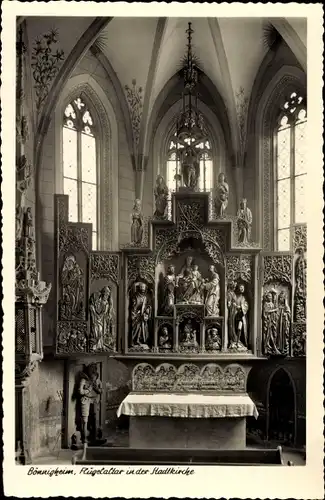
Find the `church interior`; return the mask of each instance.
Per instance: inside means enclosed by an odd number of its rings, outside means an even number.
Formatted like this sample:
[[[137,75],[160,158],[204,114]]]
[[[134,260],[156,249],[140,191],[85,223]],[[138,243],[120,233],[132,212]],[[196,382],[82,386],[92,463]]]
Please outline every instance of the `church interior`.
[[[64,453],[77,463],[139,463],[151,457],[152,463],[285,462],[277,456],[281,450],[304,455],[306,440],[306,268],[307,256],[305,203],[307,99],[307,21],[303,18],[288,18],[18,17],[16,39],[16,170],[15,415],[17,465],[40,463],[42,457],[55,461]]]

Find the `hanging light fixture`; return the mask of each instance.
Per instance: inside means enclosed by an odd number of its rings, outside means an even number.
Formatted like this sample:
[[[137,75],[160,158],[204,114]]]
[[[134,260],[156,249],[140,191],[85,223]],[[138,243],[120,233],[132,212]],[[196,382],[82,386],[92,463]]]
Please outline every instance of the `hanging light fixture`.
[[[198,80],[198,70],[195,57],[192,50],[192,35],[194,32],[191,21],[189,22],[187,32],[187,54],[184,58],[183,75],[184,83],[184,87],[182,95],[182,99],[183,103],[182,110],[177,120],[176,127],[176,135],[178,139],[183,139],[188,138],[192,141],[205,136],[206,132],[202,115],[198,110],[197,106],[198,98],[197,86]]]

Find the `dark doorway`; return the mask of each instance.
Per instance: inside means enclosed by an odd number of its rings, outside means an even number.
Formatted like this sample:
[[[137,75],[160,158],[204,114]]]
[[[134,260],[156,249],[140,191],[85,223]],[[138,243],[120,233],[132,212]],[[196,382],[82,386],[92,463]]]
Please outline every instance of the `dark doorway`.
[[[294,445],[295,435],[295,391],[291,380],[287,372],[283,369],[279,369],[273,374],[269,388],[268,401],[268,440],[280,442],[278,444],[289,445]]]

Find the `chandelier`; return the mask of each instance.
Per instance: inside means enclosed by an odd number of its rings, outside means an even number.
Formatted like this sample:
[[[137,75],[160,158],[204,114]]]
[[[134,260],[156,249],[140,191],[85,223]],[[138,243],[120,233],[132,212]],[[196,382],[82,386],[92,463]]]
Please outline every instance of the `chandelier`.
[[[180,140],[188,139],[191,141],[206,136],[206,130],[202,114],[198,110],[197,106],[198,96],[197,90],[198,76],[198,70],[192,50],[192,35],[194,32],[190,25],[193,24],[189,22],[187,32],[187,54],[184,58],[183,74],[184,86],[182,94],[182,110],[177,118],[176,125],[176,137]]]

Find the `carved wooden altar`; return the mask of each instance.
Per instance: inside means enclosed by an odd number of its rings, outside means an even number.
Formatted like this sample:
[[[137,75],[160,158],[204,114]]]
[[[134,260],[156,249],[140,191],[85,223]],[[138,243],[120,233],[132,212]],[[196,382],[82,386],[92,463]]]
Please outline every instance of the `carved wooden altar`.
[[[304,226],[295,228],[294,252],[264,253],[255,242],[238,242],[236,217],[228,216],[214,218],[208,193],[180,190],[172,195],[172,219],[146,219],[142,241],[123,246],[119,252],[93,251],[91,247],[91,224],[68,222],[68,196],[56,195],[56,246],[57,280],[56,355],[74,360],[100,359],[104,366],[107,356],[116,358],[128,367],[131,381],[131,394],[175,394],[229,396],[225,422],[234,417],[230,396],[248,397],[246,391],[248,374],[254,363],[269,356],[305,356],[305,307],[306,235]],[[244,441],[246,416],[253,414],[248,400],[244,404],[237,429],[233,426],[233,433],[239,444]],[[214,415],[218,414],[219,403],[214,402]]]

